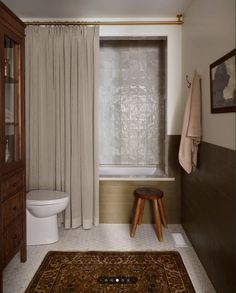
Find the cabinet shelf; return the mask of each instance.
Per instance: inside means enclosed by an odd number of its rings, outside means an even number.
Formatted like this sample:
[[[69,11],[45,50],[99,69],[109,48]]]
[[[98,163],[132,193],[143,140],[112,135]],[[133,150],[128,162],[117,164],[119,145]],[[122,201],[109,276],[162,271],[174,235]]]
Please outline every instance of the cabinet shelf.
[[[13,125],[18,126],[20,124],[17,122],[5,122],[5,125]]]
[[[5,83],[18,83],[18,80],[14,78],[9,76],[5,76],[4,79],[5,77]]]

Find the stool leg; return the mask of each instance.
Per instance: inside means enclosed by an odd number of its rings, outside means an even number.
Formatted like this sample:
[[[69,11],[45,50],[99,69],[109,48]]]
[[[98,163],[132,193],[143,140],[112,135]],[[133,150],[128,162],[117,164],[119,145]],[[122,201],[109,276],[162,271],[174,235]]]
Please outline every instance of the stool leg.
[[[142,221],[144,208],[145,204],[145,200],[143,199],[141,199],[140,213],[139,216],[138,225],[140,225]]]
[[[161,219],[162,222],[164,227],[167,228],[167,225],[165,212],[164,207],[162,201],[162,199],[158,199],[158,205],[160,213]]]
[[[137,226],[139,219],[142,200],[143,199],[139,198],[138,199],[136,207],[134,219],[132,227],[130,236],[133,237],[135,236],[135,234]]]
[[[156,233],[159,241],[163,241],[162,231],[161,224],[161,220],[158,207],[158,203],[157,200],[153,200],[153,206],[155,219]]]

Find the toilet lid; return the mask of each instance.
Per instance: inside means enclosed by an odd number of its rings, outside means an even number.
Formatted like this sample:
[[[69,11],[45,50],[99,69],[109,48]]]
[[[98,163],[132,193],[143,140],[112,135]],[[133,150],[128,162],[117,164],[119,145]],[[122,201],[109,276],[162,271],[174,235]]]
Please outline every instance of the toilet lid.
[[[30,205],[47,205],[59,203],[65,201],[65,199],[69,197],[69,194],[68,194],[64,192],[49,190],[33,190],[27,193],[27,204]]]

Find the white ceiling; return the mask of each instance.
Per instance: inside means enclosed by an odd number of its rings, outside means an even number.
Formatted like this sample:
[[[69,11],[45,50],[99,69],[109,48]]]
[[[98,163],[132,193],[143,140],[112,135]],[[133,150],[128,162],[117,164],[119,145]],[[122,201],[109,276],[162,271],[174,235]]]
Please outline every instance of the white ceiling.
[[[22,18],[149,18],[170,17],[174,17],[179,13],[184,13],[193,0],[2,0],[2,2],[8,6],[16,15]]]

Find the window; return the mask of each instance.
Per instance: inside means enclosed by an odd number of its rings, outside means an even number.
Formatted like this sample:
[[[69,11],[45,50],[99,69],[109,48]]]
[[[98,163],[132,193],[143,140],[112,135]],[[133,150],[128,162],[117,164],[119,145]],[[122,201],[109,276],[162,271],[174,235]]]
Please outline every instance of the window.
[[[156,167],[160,170],[164,171],[165,153],[165,109],[166,87],[166,40],[156,40],[144,39],[136,40],[131,39],[127,40],[101,40],[100,45],[99,100],[99,155],[100,165],[104,166],[115,166]]]

